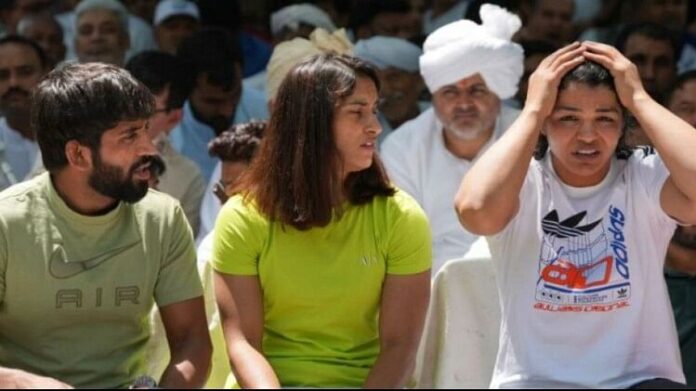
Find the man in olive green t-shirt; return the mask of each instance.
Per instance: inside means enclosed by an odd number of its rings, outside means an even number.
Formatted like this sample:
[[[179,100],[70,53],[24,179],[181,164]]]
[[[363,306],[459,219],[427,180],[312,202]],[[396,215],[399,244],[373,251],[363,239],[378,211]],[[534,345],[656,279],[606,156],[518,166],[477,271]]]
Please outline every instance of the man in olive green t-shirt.
[[[178,203],[166,195],[148,189],[149,167],[156,151],[147,134],[147,120],[154,110],[154,100],[148,90],[122,69],[104,63],[71,65],[50,74],[37,88],[32,116],[47,173],[0,193],[0,388],[59,388],[65,386],[99,388],[127,387],[138,381],[141,386],[155,387],[155,380],[146,378],[144,349],[149,336],[148,315],[154,303],[159,307],[171,352],[171,360],[158,384],[163,387],[189,388],[200,387],[206,379],[210,363],[211,350],[200,283],[196,269],[192,234]]]

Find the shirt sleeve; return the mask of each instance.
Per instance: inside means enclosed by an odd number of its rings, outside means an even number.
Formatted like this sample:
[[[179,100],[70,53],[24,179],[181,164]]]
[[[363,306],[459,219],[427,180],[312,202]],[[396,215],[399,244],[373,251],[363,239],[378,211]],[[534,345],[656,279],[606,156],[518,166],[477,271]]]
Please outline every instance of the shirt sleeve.
[[[250,205],[245,202],[241,196],[236,196],[225,203],[216,222],[214,234],[212,258],[211,262],[214,270],[227,274],[252,276],[258,274],[258,262],[265,240],[266,221]]]
[[[421,273],[431,268],[432,264],[432,241],[430,228],[425,214],[417,203],[408,194],[398,191],[393,198],[396,203],[395,208],[390,211],[390,220],[394,222],[389,228],[389,237],[386,256],[387,262],[387,274],[400,275],[405,275]]]
[[[180,206],[176,205],[172,221],[165,228],[170,233],[167,237],[155,290],[155,300],[160,307],[201,296],[203,293],[200,279],[196,265],[196,256],[192,233],[189,225]]]
[[[671,221],[675,221],[665,213],[661,206],[660,197],[661,192],[670,174],[667,168],[661,158],[652,147],[640,147],[630,159],[634,159],[632,166],[634,170],[634,180],[641,184],[650,203],[650,205],[654,205],[663,215]]]

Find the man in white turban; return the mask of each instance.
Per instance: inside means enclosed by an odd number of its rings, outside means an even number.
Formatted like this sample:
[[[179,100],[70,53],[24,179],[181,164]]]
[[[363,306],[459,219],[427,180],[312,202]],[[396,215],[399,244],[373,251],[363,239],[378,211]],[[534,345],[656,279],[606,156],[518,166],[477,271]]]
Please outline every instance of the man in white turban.
[[[422,50],[414,44],[401,38],[382,36],[375,36],[369,39],[357,41],[354,51],[354,56],[371,63],[377,68],[381,83],[380,98],[380,122],[382,126],[382,132],[379,137],[380,142],[395,129],[407,121],[416,117],[421,113],[422,109],[428,109],[429,103],[421,104],[418,100],[424,88],[424,83],[419,71],[419,58],[422,54]]]
[[[382,147],[382,159],[393,182],[415,198],[423,208],[428,216],[432,230],[434,255],[433,277],[447,260],[463,257],[477,238],[460,226],[453,205],[453,200],[461,180],[473,163],[509,126],[519,113],[514,109],[501,105],[501,100],[514,96],[523,70],[523,49],[509,40],[522,24],[518,17],[497,6],[486,4],[481,7],[481,25],[468,20],[456,21],[440,28],[428,36],[424,44],[424,52],[420,59],[420,71],[433,98],[433,107],[394,131],[385,141]]]

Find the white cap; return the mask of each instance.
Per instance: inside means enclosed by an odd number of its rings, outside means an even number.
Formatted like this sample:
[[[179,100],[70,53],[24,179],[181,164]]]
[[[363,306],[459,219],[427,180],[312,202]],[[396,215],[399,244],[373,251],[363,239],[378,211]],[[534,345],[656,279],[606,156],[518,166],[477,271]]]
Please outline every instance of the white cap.
[[[200,13],[198,7],[194,2],[186,0],[162,0],[157,5],[154,16],[154,26],[158,25],[168,18],[175,16],[188,16],[200,21]]]
[[[419,58],[423,52],[418,46],[406,40],[401,38],[382,36],[375,36],[366,40],[361,40],[356,43],[354,51],[354,56],[363,60],[369,61],[379,69],[394,68],[404,71],[413,73],[419,71]]]
[[[273,35],[277,35],[281,32],[283,28],[289,28],[293,30],[297,30],[301,22],[316,28],[321,28],[331,33],[337,29],[328,14],[321,9],[314,5],[306,3],[287,6],[273,13],[270,19],[271,31]]]

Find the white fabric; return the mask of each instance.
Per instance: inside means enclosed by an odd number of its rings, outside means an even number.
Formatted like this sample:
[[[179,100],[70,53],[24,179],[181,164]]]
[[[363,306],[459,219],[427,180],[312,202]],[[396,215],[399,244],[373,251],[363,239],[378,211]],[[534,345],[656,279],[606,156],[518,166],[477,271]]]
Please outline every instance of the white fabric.
[[[299,24],[302,23],[317,28],[321,28],[329,32],[333,32],[336,28],[329,15],[317,6],[307,3],[303,3],[286,6],[275,12],[271,15],[270,22],[272,35],[278,35],[285,27],[295,31],[299,28]]]
[[[14,129],[10,128],[5,118],[0,118],[0,144],[2,151],[0,151],[0,190],[9,187],[14,181],[19,182],[23,181],[27,179],[36,161],[39,151],[38,144],[33,140],[27,139]],[[11,173],[12,181],[5,172],[8,168]]]
[[[165,20],[174,16],[188,16],[196,20],[200,20],[200,13],[198,7],[194,2],[187,0],[161,0],[156,7],[153,20],[153,25],[157,26]]]
[[[380,69],[393,68],[399,69],[403,71],[415,73],[419,71],[419,58],[422,54],[422,50],[417,46],[407,40],[394,37],[376,36],[365,40],[361,40],[356,43],[354,50],[354,56],[370,62]]]
[[[494,270],[490,258],[485,257],[474,259],[458,259],[450,262],[435,276],[428,315],[416,362],[415,379],[416,388],[486,388],[490,382],[498,346],[498,334],[500,322],[500,315]]]
[[[469,5],[469,0],[464,0],[458,2],[448,10],[442,14],[434,18],[432,16],[432,9],[429,9],[424,12],[422,20],[423,24],[423,33],[426,35],[430,34],[439,28],[445,25],[464,18],[466,12]]]
[[[195,237],[199,229],[200,221],[200,209],[205,189],[206,183],[200,170],[195,163],[175,150],[172,146],[168,138],[165,137],[157,141],[156,145],[165,164],[167,170],[159,178],[158,190],[168,194],[177,199],[180,203]]]
[[[299,38],[295,38],[289,41],[282,42],[275,47],[267,66],[267,72],[266,95],[270,101],[274,99],[281,82],[292,68],[304,60],[315,55],[327,53],[347,54],[350,55],[353,51],[353,44],[349,41],[344,29],[340,29],[330,33],[323,29],[317,28],[310,35],[309,39]]]
[[[603,182],[591,188],[572,188],[560,182],[547,159],[532,162],[520,195],[520,211],[500,234],[488,238],[497,277],[502,309],[500,348],[491,387],[508,388],[626,388],[641,381],[654,378],[664,378],[684,383],[675,324],[663,276],[664,254],[677,224],[660,209],[659,197],[668,173],[658,156],[645,150],[638,150],[627,160],[612,160],[612,169]]]
[[[428,36],[424,44],[424,53],[420,58],[420,68],[425,82],[432,94],[442,87],[478,73],[482,76],[488,87],[501,99],[512,97],[517,91],[520,78],[523,73],[523,63],[524,55],[522,47],[510,40],[513,35],[521,26],[520,18],[500,7],[485,3],[480,10],[482,25],[477,24],[469,20],[463,20],[451,23],[440,28]]]
[[[381,156],[390,178],[397,186],[413,196],[424,210],[430,222],[433,239],[433,261],[432,272],[434,276],[447,260],[461,258],[468,250],[477,237],[464,229],[459,222],[454,209],[454,198],[463,177],[474,162],[455,157],[445,146],[442,125],[434,113],[434,109],[430,108],[414,119],[406,123],[393,132],[382,145]],[[511,124],[517,116],[519,111],[502,106],[495,126],[494,135],[478,154],[479,157]]]
[[[216,183],[220,181],[222,173],[222,164],[218,161],[214,168],[205,190],[200,210],[200,226],[198,235],[196,241],[197,245],[201,245],[202,241],[214,228],[216,219],[222,205],[217,197],[213,194],[213,188]]]
[[[152,28],[146,21],[134,15],[128,14],[128,23],[130,42],[130,47],[126,54],[126,61],[135,55],[143,51],[150,50],[157,50],[157,46]],[[76,59],[75,48],[75,13],[72,11],[56,15],[56,19],[61,26],[64,34],[63,38],[66,49],[65,61],[71,61]]]

